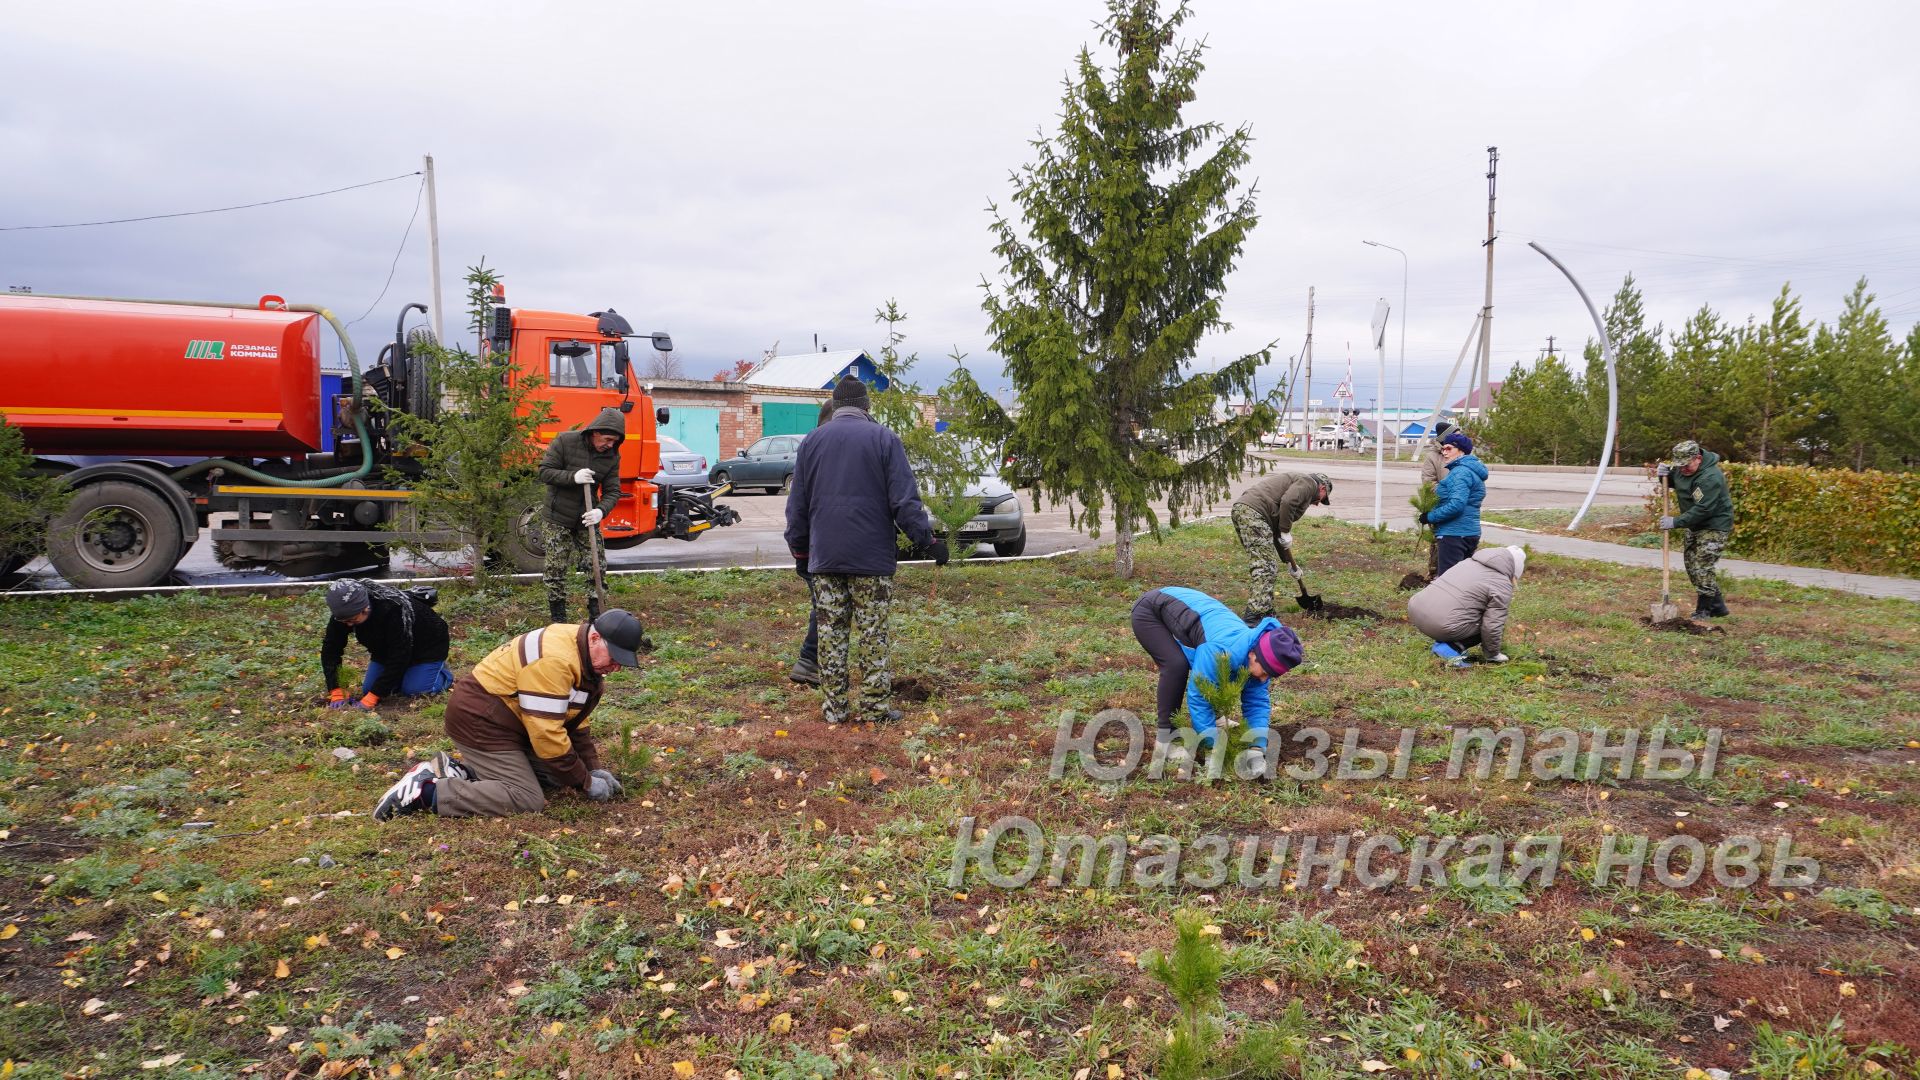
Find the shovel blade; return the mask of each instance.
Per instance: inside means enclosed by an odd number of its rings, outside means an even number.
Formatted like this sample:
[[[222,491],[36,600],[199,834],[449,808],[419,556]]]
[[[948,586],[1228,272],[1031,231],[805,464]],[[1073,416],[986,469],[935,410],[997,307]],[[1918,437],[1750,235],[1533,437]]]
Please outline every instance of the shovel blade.
[[[1651,605],[1649,615],[1650,621],[1654,623],[1663,623],[1677,620],[1681,616],[1678,607],[1672,603],[1663,601]]]
[[[1296,598],[1299,606],[1305,611],[1320,611],[1325,604],[1321,596],[1302,593]]]

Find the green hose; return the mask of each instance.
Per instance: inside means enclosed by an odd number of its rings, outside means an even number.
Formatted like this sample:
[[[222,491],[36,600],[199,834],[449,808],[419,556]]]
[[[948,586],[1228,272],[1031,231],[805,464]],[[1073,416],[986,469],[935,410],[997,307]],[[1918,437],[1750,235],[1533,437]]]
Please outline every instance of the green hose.
[[[363,384],[352,340],[334,314],[326,308],[312,305],[283,305],[282,310],[318,314],[330,324],[344,347],[354,382],[353,414],[355,431],[362,448],[362,462],[357,469],[333,476],[317,479],[293,480],[276,477],[230,459],[205,459],[169,473],[176,482],[217,467],[265,484],[290,487],[315,488],[335,487],[366,477],[372,470],[371,448],[362,405]],[[67,295],[55,294],[34,294],[47,298],[254,310],[262,310],[260,304]]]

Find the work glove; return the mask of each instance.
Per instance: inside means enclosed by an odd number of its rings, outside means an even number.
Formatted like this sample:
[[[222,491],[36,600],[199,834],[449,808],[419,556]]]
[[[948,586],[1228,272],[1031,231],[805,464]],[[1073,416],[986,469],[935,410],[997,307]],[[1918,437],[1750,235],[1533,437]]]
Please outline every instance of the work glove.
[[[1671,471],[1671,464],[1663,462],[1656,466],[1655,473],[1657,477],[1666,477],[1670,475]]]
[[[796,554],[793,556],[795,563],[796,571],[803,576],[809,575],[809,555],[805,554]]]
[[[1297,563],[1289,566],[1289,574],[1297,581],[1304,581],[1304,570]]]
[[[344,688],[334,688],[330,693],[326,708],[337,710],[348,708],[353,704],[346,699]]]
[[[590,780],[585,792],[591,800],[598,802],[604,802],[610,800],[616,792],[616,782],[612,780],[610,775],[603,772],[590,773]]]
[[[1673,529],[1675,526],[1675,519],[1673,515],[1659,517],[1657,524],[1659,530],[1666,531]]]
[[[1508,662],[1509,658],[1503,651],[1495,654],[1489,658],[1490,663],[1501,664]]]
[[[594,472],[591,468],[583,467],[576,471],[574,475],[574,480],[577,484],[588,485],[595,483],[596,477]]]
[[[381,699],[376,694],[369,692],[354,703],[356,708],[363,711],[375,711]]]
[[[1423,511],[1417,516],[1417,520],[1420,525],[1427,526],[1431,525],[1428,512]]]
[[[595,507],[584,512],[581,518],[582,527],[592,528],[603,520],[603,513],[599,508]]]
[[[612,796],[619,796],[624,794],[624,788],[620,781],[608,770],[598,769],[590,771],[591,779],[604,781],[610,788]]]
[[[944,539],[936,538],[931,548],[931,553],[935,565],[944,567],[948,564],[950,556],[948,545]]]
[[[1290,532],[1283,532],[1278,539],[1281,547],[1291,550],[1293,539]]]

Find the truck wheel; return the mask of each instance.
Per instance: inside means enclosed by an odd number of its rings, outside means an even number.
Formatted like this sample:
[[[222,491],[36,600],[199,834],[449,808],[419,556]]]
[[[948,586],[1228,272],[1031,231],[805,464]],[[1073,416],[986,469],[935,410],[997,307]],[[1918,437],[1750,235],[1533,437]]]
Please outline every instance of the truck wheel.
[[[85,485],[76,491],[65,512],[51,522],[48,531],[48,559],[67,582],[79,588],[144,587],[164,583],[179,558],[183,537],[178,519],[164,497],[142,485],[126,481],[104,481]]]
[[[1012,557],[1021,555],[1024,551],[1027,540],[1027,533],[1023,525],[1021,530],[1012,541],[994,543],[995,554],[1002,557]]]
[[[523,573],[536,573],[544,571],[545,561],[544,545],[540,531],[538,519],[539,509],[535,508],[522,515],[516,527],[507,538],[504,545],[507,558],[511,561],[516,571]]]

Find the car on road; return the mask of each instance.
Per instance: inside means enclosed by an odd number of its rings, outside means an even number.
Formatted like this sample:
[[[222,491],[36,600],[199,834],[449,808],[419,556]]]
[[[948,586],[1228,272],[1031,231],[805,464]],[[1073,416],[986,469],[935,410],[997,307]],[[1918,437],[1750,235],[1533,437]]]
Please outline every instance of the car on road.
[[[733,456],[714,463],[707,475],[708,482],[716,485],[731,482],[736,490],[758,487],[770,494],[777,494],[787,489],[791,481],[798,449],[804,434],[765,436]]]
[[[685,445],[670,437],[662,435],[659,439],[660,447],[660,470],[650,481],[657,486],[668,489],[692,486],[705,486],[709,485],[708,468],[709,463],[704,455],[689,450]]]
[[[1005,481],[995,474],[987,474],[968,487],[965,496],[975,502],[977,508],[973,516],[959,531],[956,537],[960,542],[990,545],[997,556],[1010,557],[1023,554],[1027,539],[1022,508],[1017,494]]]

